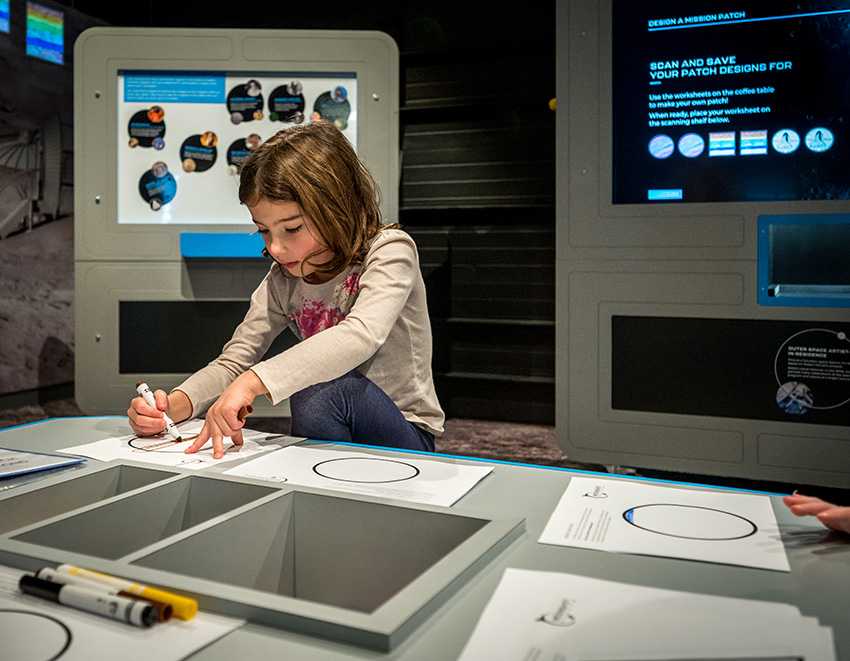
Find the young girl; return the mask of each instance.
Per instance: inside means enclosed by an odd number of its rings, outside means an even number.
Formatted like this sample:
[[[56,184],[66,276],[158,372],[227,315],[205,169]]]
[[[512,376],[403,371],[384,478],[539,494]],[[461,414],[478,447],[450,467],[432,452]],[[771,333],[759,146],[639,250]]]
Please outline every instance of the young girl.
[[[381,226],[376,184],[341,132],[331,122],[319,121],[282,130],[262,144],[242,166],[239,193],[265,243],[264,253],[275,262],[252,296],[248,312],[218,357],[167,394],[156,391],[156,410],[139,397],[133,399],[127,413],[135,434],[153,435],[164,431],[163,411],[176,422],[207,412],[203,430],[187,452],[195,452],[211,438],[215,458],[223,457],[222,438],[227,436],[241,445],[243,424],[236,415],[259,395],[266,395],[274,405],[290,398],[293,435],[326,440],[349,441],[434,451],[434,438],[443,432],[444,415],[435,392],[431,367],[432,341],[424,284],[419,267],[417,249],[411,237],[395,225]],[[261,360],[277,335],[289,326],[302,341],[268,360]]]

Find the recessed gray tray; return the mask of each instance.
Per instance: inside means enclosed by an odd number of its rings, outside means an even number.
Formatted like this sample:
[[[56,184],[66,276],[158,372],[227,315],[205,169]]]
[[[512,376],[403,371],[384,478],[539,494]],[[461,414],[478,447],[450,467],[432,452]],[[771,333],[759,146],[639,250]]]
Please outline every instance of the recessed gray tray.
[[[127,462],[115,462],[63,477],[51,478],[17,495],[0,500],[0,511],[5,511],[10,500],[23,499],[30,513],[19,520],[23,525],[0,534],[0,563],[31,570],[47,565],[70,563],[193,595],[202,608],[268,625],[381,650],[391,650],[480,569],[524,532],[524,519],[494,520],[477,513],[465,515],[461,505],[450,510],[220,475],[206,477],[184,469],[152,470]],[[63,494],[74,506],[62,511],[46,510],[42,520],[33,520],[33,508],[41,492]],[[99,502],[92,485],[116,484],[104,490]]]
[[[27,492],[23,489],[14,492],[7,498],[2,501],[2,516],[0,516],[0,534],[61,514],[92,504],[177,475],[175,472],[138,467],[118,465],[94,472],[83,474],[76,479],[63,481],[53,484],[45,483]]]
[[[13,537],[24,542],[105,558],[116,559],[161,540],[276,491],[271,488],[194,476],[189,476],[179,480],[157,485],[138,494],[112,502]]]
[[[486,524],[484,520],[309,493],[292,492],[137,560],[134,564],[216,581],[226,575],[230,584],[369,613],[373,611]]]

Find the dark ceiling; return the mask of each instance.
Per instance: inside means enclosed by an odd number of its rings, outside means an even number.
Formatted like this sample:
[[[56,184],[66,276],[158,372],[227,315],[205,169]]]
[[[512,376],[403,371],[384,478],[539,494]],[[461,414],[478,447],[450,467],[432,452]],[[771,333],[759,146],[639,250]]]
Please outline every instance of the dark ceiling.
[[[345,3],[341,2],[308,3],[218,3],[195,0],[165,3],[142,0],[130,3],[99,0],[77,0],[55,2],[113,25],[127,27],[172,27],[381,30],[393,36],[402,51],[471,49],[500,47],[531,50],[554,49],[554,28],[555,2],[524,2],[520,12],[515,6],[503,5],[504,9],[497,9],[494,4],[437,1],[404,3],[390,2]]]

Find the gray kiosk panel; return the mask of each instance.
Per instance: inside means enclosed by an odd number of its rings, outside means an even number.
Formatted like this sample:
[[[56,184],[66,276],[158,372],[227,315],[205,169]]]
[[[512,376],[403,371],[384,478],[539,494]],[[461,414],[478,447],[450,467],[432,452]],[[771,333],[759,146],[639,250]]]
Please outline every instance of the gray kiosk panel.
[[[234,329],[240,312],[270,265],[260,255],[261,243],[249,240],[254,227],[237,197],[239,165],[256,145],[281,129],[322,118],[336,123],[377,181],[384,222],[396,222],[398,211],[399,167],[398,107],[399,91],[398,49],[391,37],[379,31],[154,29],[99,27],[86,30],[75,43],[75,315],[77,402],[87,413],[123,413],[140,379],[167,391],[215,357]],[[119,360],[146,340],[151,346],[171,350],[183,361],[145,366],[143,356],[122,371]],[[122,305],[158,330],[151,334],[145,324],[120,323],[119,309]],[[289,415],[287,404],[276,407],[258,399],[258,415]],[[215,322],[206,334],[215,339],[215,348],[199,347],[197,328]],[[207,304],[219,303],[227,310],[216,318]],[[295,341],[282,333],[278,351]],[[140,312],[132,306],[145,301],[154,306]],[[173,304],[186,303],[175,317]]]
[[[768,234],[783,223],[800,223],[823,254],[832,254],[817,237],[819,223],[831,223],[832,235],[843,237],[850,222],[848,196],[820,193],[817,186],[798,194],[789,187],[739,192],[756,175],[755,162],[779,169],[791,163],[762,129],[763,118],[753,115],[746,126],[729,112],[731,128],[703,125],[646,129],[650,96],[687,87],[650,77],[651,57],[662,61],[665,45],[678,38],[679,57],[685,57],[696,31],[650,32],[671,18],[668,4],[653,15],[653,3],[573,0],[557,7],[557,85],[560,104],[557,122],[557,339],[556,421],[562,446],[572,460],[843,487],[850,485],[850,318],[840,282],[820,282],[824,264],[809,264],[814,289],[826,292],[822,299],[783,304],[764,280],[768,261],[779,256],[799,258],[806,251],[774,246]],[[645,190],[643,201],[630,196],[623,183],[627,175],[639,178],[665,158],[664,188]],[[753,44],[724,44],[722,26],[708,26],[698,38],[715,40],[715,50],[742,52]],[[695,159],[671,139],[666,151],[653,151],[669,133],[707,146]],[[712,158],[719,137],[718,130],[732,134],[732,158]],[[803,146],[797,171],[815,171],[817,145]],[[710,77],[695,80],[687,89],[692,97],[721,84]],[[782,30],[783,20],[760,22],[754,10],[748,30]],[[703,173],[693,184],[669,184],[692,167]],[[633,144],[622,145],[625,124],[639,134]],[[659,23],[624,19],[622,13],[644,13]],[[829,276],[841,281],[847,271],[835,261]],[[740,177],[715,174],[740,163]],[[631,79],[622,75],[623,60],[635,68]],[[647,151],[644,132],[659,138]],[[743,86],[727,75],[724,87]],[[799,277],[798,263],[783,271]],[[765,140],[756,150],[748,140]],[[773,114],[784,112],[778,99]],[[791,165],[787,181],[798,175]]]

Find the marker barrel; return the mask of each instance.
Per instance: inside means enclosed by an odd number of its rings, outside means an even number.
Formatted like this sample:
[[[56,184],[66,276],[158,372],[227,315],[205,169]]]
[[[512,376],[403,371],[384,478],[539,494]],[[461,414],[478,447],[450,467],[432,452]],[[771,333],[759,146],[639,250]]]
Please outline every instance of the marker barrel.
[[[58,572],[55,570],[45,567],[36,572],[36,577],[43,580],[64,585],[73,585],[108,594],[129,598],[135,598],[131,594],[120,590],[116,587],[104,583],[81,577]],[[172,608],[170,604],[150,602],[157,612],[159,622],[165,622],[171,619],[172,615]]]
[[[58,572],[81,577],[115,587],[121,591],[155,603],[169,604],[172,608],[174,617],[184,620],[192,619],[198,611],[198,605],[195,599],[178,595],[162,590],[150,587],[127,580],[76,567],[71,565],[62,565],[57,568]]]
[[[157,619],[157,612],[153,605],[144,601],[126,598],[76,585],[55,583],[29,575],[23,575],[18,583],[21,592],[78,609],[145,628],[152,626]]]

